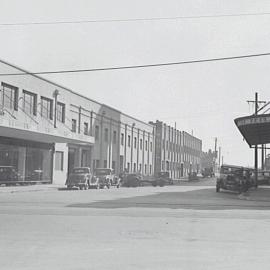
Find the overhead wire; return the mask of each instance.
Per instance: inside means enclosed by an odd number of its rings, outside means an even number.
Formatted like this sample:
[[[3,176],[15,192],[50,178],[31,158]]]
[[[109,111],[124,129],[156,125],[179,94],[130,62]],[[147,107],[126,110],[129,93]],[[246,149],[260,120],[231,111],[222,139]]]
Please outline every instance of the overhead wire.
[[[124,22],[157,21],[179,20],[194,19],[216,18],[231,17],[261,16],[265,16],[270,15],[270,12],[255,12],[251,13],[243,13],[227,14],[199,15],[183,16],[161,17],[148,17],[150,18],[145,17],[139,18],[117,19],[101,19],[81,20],[59,21],[27,22],[19,22],[11,23],[13,22],[4,23],[0,23],[0,26],[20,26],[41,25],[48,25],[69,24],[79,24],[100,23],[105,23]]]
[[[203,59],[193,60],[174,62],[168,62],[152,64],[133,65],[127,66],[104,67],[99,68],[79,69],[61,70],[51,71],[31,72],[23,71],[25,72],[15,73],[0,73],[0,76],[5,76],[36,75],[53,74],[74,73],[90,72],[105,71],[118,70],[131,69],[150,68],[157,67],[172,66],[176,65],[193,64],[201,63],[214,62],[232,60],[236,60],[250,58],[268,56],[270,56],[270,52],[265,53],[251,54],[234,56],[224,57],[215,58]]]

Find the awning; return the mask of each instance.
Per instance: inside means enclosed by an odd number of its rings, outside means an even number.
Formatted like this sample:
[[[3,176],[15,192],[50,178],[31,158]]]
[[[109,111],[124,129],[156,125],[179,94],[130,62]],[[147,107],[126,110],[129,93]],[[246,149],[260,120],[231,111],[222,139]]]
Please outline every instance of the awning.
[[[263,114],[259,115],[254,115],[237,118],[234,121],[240,132],[246,141],[249,145],[250,146],[270,143],[270,114]]]

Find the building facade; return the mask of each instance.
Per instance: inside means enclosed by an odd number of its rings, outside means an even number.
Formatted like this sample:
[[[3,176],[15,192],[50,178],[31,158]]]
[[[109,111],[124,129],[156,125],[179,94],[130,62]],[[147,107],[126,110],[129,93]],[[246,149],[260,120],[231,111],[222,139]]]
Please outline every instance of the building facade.
[[[157,120],[156,122],[150,122],[155,128],[155,174],[161,171],[169,171],[172,178],[178,179],[182,177],[186,177],[191,172],[199,172],[201,164],[202,141],[194,136],[184,131],[181,131],[162,122]]]
[[[0,60],[0,74],[9,74],[26,73],[26,75],[8,75],[0,77],[0,166],[11,166],[17,171],[20,181],[37,181],[60,184],[64,184],[68,173],[75,167],[82,166],[89,166],[93,169],[98,167],[114,168],[117,174],[125,169],[131,172],[139,171],[144,175],[152,175],[154,171],[154,127],[149,124],[134,118],[106,105],[102,104],[55,83],[35,75],[30,75],[27,71]]]

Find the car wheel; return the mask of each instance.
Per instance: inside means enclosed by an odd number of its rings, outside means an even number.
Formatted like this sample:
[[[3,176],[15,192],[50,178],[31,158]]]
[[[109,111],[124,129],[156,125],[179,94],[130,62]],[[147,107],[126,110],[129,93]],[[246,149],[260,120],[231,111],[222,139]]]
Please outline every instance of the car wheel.
[[[156,182],[152,182],[152,186],[155,187],[157,186],[157,183]]]
[[[82,190],[83,188],[83,186],[79,186],[79,189]]]

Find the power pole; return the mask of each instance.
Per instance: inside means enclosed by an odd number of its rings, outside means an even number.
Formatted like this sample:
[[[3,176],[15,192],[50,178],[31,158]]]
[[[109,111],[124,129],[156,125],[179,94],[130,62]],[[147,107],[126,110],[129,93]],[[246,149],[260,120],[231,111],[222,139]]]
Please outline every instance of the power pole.
[[[216,173],[216,166],[217,152],[217,137],[215,137],[215,141],[214,152],[215,150],[214,154],[215,152],[214,157],[214,167],[213,170],[214,168],[214,173]]]
[[[219,147],[219,168],[221,165],[221,147]]]
[[[254,162],[255,178],[255,187],[257,187],[258,177],[258,145],[255,145],[254,152]],[[259,93],[255,92],[255,101],[246,101],[249,103],[255,103],[255,111],[254,115],[258,115],[259,108],[259,104],[264,103],[265,105],[266,101],[258,101],[258,94]],[[262,151],[263,152],[264,152],[263,148]],[[263,155],[262,153],[262,157],[263,159]]]

